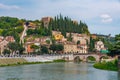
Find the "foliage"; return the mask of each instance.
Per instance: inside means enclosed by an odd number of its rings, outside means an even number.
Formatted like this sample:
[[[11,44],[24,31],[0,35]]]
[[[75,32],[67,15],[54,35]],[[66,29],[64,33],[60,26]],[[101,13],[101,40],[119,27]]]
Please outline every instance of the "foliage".
[[[4,55],[8,54],[9,55],[10,54],[10,50],[6,49],[4,49],[3,53]]]
[[[20,41],[19,32],[20,34],[23,30],[24,29],[23,26],[22,26],[25,20],[22,20],[21,18],[21,20],[17,18],[9,17],[0,17],[0,35],[3,36],[13,36],[15,38],[16,42],[19,42]]]
[[[78,40],[77,43],[77,45],[80,44],[80,40]]]
[[[49,29],[43,27],[39,27],[39,28],[34,29],[36,30],[32,29],[28,29],[27,31],[27,35],[31,35],[42,36],[50,36],[51,32]]]
[[[35,49],[39,49],[39,46],[33,44],[33,45],[30,46],[30,48]]]
[[[50,44],[50,40],[46,40],[46,43],[49,44]]]
[[[14,42],[10,42],[9,44],[8,42],[8,46],[7,44],[8,48],[13,52],[11,53],[15,52],[15,54],[18,50],[21,55],[25,49],[24,50],[23,46],[18,43]]]
[[[118,66],[117,63],[118,65],[118,60],[113,60],[115,61],[108,62],[104,62],[100,63],[99,61],[99,63],[95,63],[94,66],[94,67],[99,69],[108,70],[117,71],[118,70]]]
[[[2,17],[4,16],[0,17],[0,28],[3,29],[7,29],[14,28],[18,26],[21,26],[23,24],[23,20],[19,20],[18,18],[8,17]]]
[[[109,49],[111,51],[109,52],[111,53],[107,54],[111,56],[120,55],[120,34],[119,34],[115,36],[115,42],[116,40],[115,45],[111,45]]]
[[[54,44],[50,45],[50,48],[48,48],[54,52],[57,51],[63,51],[64,47],[62,44]]]
[[[94,51],[95,47],[95,40],[91,38],[93,37],[90,37],[90,42],[89,47],[89,51]]]
[[[70,34],[67,38],[68,41],[72,41],[72,34],[70,32]]]
[[[86,59],[92,61],[96,61],[96,59],[92,56],[90,56]]]
[[[54,62],[67,62],[65,60],[61,59],[57,59],[57,60],[52,61]]]
[[[41,46],[41,50],[42,54],[45,53],[49,53],[48,48],[45,46]]]
[[[89,35],[90,33],[88,29],[88,27],[85,23],[84,24],[81,20],[80,23],[76,23],[73,21],[68,17],[64,17],[60,14],[59,16],[55,16],[55,18],[50,21],[49,26],[50,28],[51,26],[52,30],[60,31],[62,34],[62,36],[63,34],[65,38],[66,36],[66,32],[80,33],[84,33]]]

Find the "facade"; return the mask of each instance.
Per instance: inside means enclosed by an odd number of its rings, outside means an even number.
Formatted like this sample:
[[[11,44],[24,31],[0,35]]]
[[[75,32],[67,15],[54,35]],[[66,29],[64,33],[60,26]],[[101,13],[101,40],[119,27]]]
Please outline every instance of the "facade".
[[[89,44],[90,40],[90,37],[85,34],[72,33],[71,32],[72,37],[72,41],[75,43],[77,43],[77,41],[80,41],[80,44]],[[67,33],[66,36],[69,37],[70,35],[70,33]]]
[[[52,31],[52,34],[57,42],[63,43],[64,42],[68,40],[65,38],[64,37],[61,33],[62,32],[56,31]]]
[[[5,38],[2,36],[0,36],[0,53],[1,55],[4,50],[5,49],[6,49],[9,42],[15,42],[15,40],[13,36],[6,36]]]
[[[15,40],[13,36],[7,36],[6,38],[5,36],[5,40],[9,42],[15,42]]]
[[[72,20],[73,23],[77,25],[78,25],[78,21],[76,20]]]
[[[1,52],[1,55],[5,48],[6,50],[7,46],[7,45],[9,42],[5,40],[4,40],[0,42],[0,54]]]
[[[34,23],[30,22],[29,23],[27,26],[28,29],[35,29],[36,27],[36,25]]]
[[[77,48],[78,48],[82,51],[79,53],[88,53],[88,48],[86,44],[79,44],[78,46],[77,44]]]
[[[35,38],[29,37],[31,38],[28,38],[26,43],[25,44],[25,53],[30,53],[34,51],[35,50],[31,48],[31,44],[32,46],[33,44],[39,46],[43,45],[47,45],[48,43],[47,42],[48,39],[50,42],[49,44],[51,44],[51,42],[50,37],[45,37]]]
[[[48,28],[50,20],[53,18],[50,17],[44,17],[43,16],[42,21],[44,25],[44,27]]]
[[[95,49],[98,51],[105,49],[104,44],[102,41],[97,41],[95,44]]]
[[[64,43],[64,53],[87,53],[88,52],[87,47],[86,45],[77,45],[71,42],[66,42],[68,43]]]
[[[97,35],[95,34],[93,34],[91,35],[92,39],[96,39],[97,37]]]

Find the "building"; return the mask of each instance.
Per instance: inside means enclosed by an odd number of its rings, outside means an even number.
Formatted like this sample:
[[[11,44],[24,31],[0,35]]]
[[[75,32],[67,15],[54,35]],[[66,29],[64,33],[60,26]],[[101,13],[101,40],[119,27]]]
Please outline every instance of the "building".
[[[85,44],[78,44],[77,47],[78,48],[81,50],[80,53],[88,53],[88,46]]]
[[[71,32],[72,41],[77,44],[77,41],[80,41],[80,44],[89,44],[90,40],[90,36],[89,36],[85,34],[72,33]],[[69,37],[70,35],[70,33],[67,33],[66,36]]]
[[[104,44],[102,41],[97,41],[95,44],[95,49],[98,51],[105,49]]]
[[[76,20],[72,20],[73,23],[77,25],[78,25],[78,21]]]
[[[25,53],[29,53],[34,52],[34,49],[31,48],[31,45],[35,45],[39,46],[44,45],[48,45],[49,44],[50,45],[51,44],[51,40],[50,37],[43,37],[37,38],[29,37],[26,42],[25,45]],[[37,51],[37,50],[36,49],[36,51]]]
[[[93,34],[91,35],[92,39],[96,39],[97,37],[97,35],[95,34]]]
[[[85,45],[77,45],[72,42],[68,42],[64,43],[64,53],[88,53],[87,46]]]
[[[15,40],[13,36],[6,36],[5,38],[2,36],[0,36],[0,54],[2,54],[4,50],[5,49],[6,49],[9,42],[15,42]]]
[[[53,19],[50,17],[44,17],[43,16],[42,21],[44,25],[44,27],[48,28],[49,24],[49,22]]]
[[[5,48],[6,50],[7,46],[7,45],[9,42],[5,40],[4,40],[0,42],[0,54],[2,54]]]
[[[6,38],[5,36],[5,40],[9,42],[15,42],[15,40],[13,36],[7,36]]]
[[[26,25],[28,29],[35,29],[37,27],[35,23],[31,22],[27,22]]]
[[[65,38],[64,37],[61,33],[60,31],[52,31],[52,35],[53,35],[56,41],[56,42],[61,43],[65,42],[66,41],[68,40]]]

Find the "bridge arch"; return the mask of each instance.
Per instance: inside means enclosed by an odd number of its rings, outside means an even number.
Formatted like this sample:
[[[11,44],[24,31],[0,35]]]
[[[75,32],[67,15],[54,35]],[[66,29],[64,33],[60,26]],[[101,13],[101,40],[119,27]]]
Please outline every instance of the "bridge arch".
[[[74,62],[80,62],[81,60],[79,56],[77,56],[74,58]]]
[[[106,59],[110,58],[106,55],[103,55],[102,57],[101,55],[99,59],[101,63],[102,59]]]
[[[97,60],[95,56],[89,55],[91,56],[87,56],[86,59],[87,62],[92,61],[96,61]]]

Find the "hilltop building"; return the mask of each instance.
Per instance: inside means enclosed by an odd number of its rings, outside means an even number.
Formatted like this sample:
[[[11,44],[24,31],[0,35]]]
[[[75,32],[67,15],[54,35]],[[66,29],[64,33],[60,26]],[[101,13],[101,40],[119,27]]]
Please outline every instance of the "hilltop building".
[[[44,27],[48,28],[49,24],[49,22],[54,18],[50,17],[44,17],[43,16],[42,21],[44,25]]]

